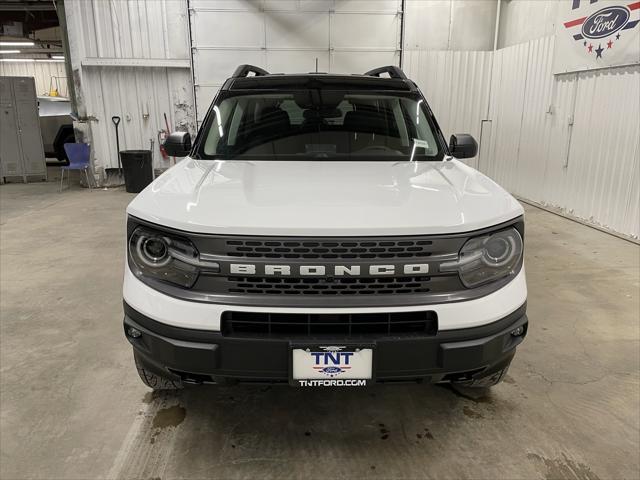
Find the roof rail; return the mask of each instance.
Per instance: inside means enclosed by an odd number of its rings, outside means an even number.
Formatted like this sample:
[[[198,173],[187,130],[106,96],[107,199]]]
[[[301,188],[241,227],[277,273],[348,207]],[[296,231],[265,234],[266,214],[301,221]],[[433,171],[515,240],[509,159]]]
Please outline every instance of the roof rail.
[[[270,74],[265,70],[261,68],[252,65],[246,64],[242,64],[237,67],[233,74],[231,78],[235,78],[246,77],[252,72],[253,72],[255,76],[262,76]]]
[[[380,67],[366,72],[363,75],[370,76],[380,77],[380,74],[384,73],[388,73],[391,78],[403,79],[403,80],[408,78],[400,68],[396,66],[391,65],[389,66]]]

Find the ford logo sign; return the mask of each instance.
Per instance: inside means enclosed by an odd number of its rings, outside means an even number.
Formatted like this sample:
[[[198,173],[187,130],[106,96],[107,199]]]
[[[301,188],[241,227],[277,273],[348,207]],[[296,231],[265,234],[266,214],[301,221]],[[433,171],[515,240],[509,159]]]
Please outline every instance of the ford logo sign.
[[[588,17],[582,25],[582,35],[587,38],[594,39],[598,39],[606,37],[616,32],[625,26],[629,19],[630,15],[629,11],[626,7],[618,6],[611,6],[599,10]]]
[[[342,370],[340,367],[325,367],[321,370],[325,373],[330,375],[333,374],[337,374],[343,371]]]

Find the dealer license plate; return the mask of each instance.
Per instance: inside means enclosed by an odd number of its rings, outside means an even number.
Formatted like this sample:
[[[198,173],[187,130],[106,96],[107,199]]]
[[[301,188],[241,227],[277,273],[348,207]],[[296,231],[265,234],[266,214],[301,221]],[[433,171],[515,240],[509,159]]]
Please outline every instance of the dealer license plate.
[[[291,384],[303,387],[310,386],[365,386],[371,382],[373,377],[373,346],[318,345],[312,346],[291,346]]]

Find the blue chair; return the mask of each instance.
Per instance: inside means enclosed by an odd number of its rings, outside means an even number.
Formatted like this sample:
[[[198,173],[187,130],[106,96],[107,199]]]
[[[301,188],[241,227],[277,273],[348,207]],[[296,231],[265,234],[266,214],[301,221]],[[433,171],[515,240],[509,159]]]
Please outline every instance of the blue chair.
[[[64,174],[65,170],[69,172],[67,173],[68,181],[68,185],[70,185],[70,170],[82,170],[84,171],[88,186],[91,192],[91,183],[89,179],[88,171],[90,166],[90,148],[88,144],[82,143],[65,143],[63,146],[69,160],[69,165],[61,167],[61,175],[60,192],[62,192]]]

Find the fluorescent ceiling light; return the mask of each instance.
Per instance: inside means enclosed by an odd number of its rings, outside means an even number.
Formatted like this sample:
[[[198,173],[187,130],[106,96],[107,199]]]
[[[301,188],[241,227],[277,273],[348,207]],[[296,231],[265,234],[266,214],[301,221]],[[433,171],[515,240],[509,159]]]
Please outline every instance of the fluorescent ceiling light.
[[[50,63],[63,63],[64,61],[65,60],[56,59],[38,58],[40,59],[26,58],[0,58],[0,62],[27,62]]]
[[[51,58],[57,60],[63,60],[66,58],[62,55],[52,55]]]
[[[34,42],[30,41],[0,41],[0,46],[19,46],[23,47],[34,46]]]
[[[0,54],[19,54],[20,52],[20,50],[0,50]]]

